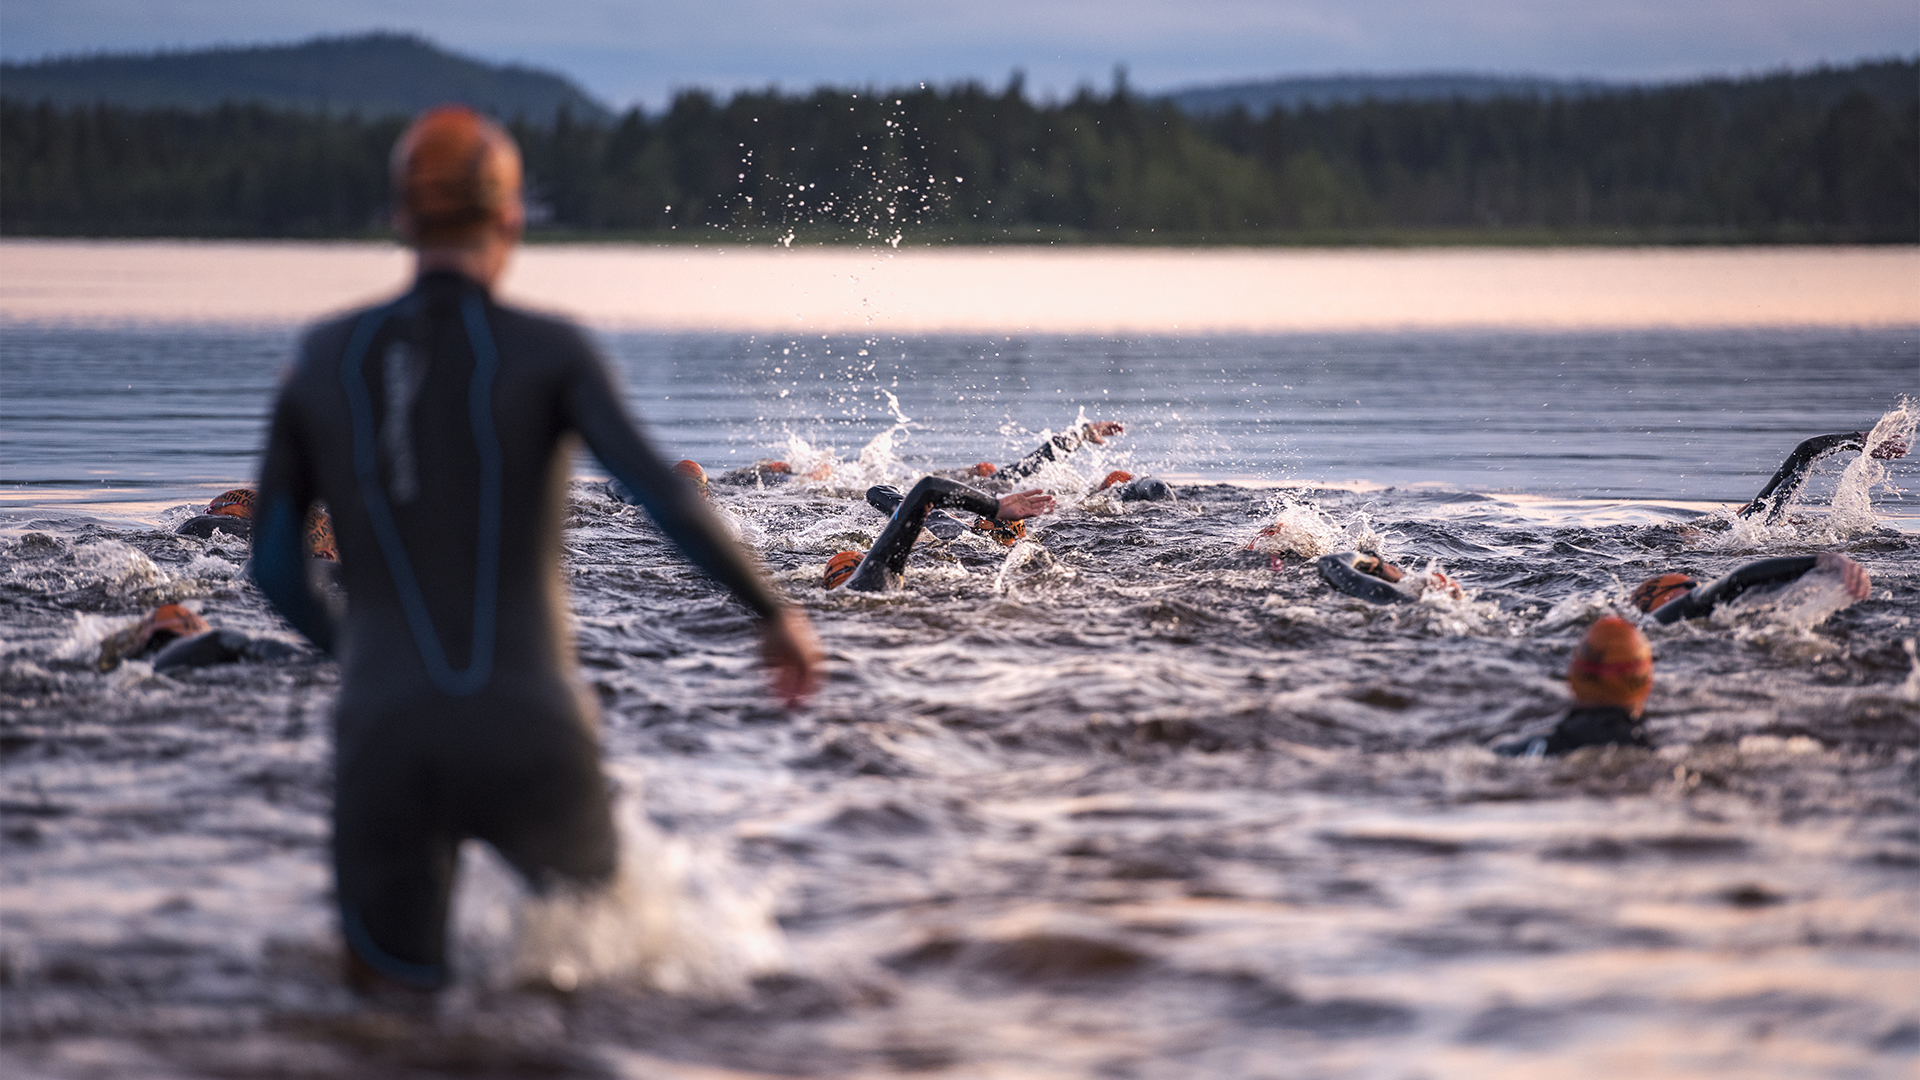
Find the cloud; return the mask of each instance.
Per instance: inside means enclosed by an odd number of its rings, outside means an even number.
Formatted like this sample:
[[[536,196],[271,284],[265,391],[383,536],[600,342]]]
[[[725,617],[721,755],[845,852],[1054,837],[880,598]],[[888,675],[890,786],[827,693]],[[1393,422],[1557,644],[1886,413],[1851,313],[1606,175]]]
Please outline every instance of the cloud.
[[[675,87],[810,86],[818,83],[894,85],[976,78],[997,83],[1018,67],[1041,93],[1063,93],[1084,82],[1104,84],[1116,63],[1129,66],[1136,86],[1152,89],[1210,81],[1338,71],[1475,71],[1641,79],[1738,72],[1920,52],[1920,8],[1910,0],[1851,0],[1843,5],[1817,5],[1801,0],[1614,0],[1600,5],[1543,0],[977,0],[966,4],[904,0],[680,0],[412,0],[333,0],[325,4],[261,0],[8,0],[0,49],[13,60],[62,53],[281,41],[380,28],[416,32],[464,53],[561,69],[612,102],[659,105]]]

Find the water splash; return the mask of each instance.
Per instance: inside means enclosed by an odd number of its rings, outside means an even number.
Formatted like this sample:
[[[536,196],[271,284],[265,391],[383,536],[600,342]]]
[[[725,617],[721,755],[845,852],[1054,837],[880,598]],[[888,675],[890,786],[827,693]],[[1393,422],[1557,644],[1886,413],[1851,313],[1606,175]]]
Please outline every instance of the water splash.
[[[1246,546],[1250,550],[1276,556],[1288,555],[1311,558],[1343,550],[1349,541],[1348,529],[1314,502],[1298,499],[1293,493],[1282,493],[1270,504],[1273,520],[1249,539]]]
[[[1898,406],[1884,414],[1877,422],[1865,441],[1866,450],[1849,463],[1842,475],[1832,501],[1832,510],[1827,519],[1827,529],[1832,535],[1849,537],[1876,530],[1878,522],[1873,512],[1872,497],[1875,488],[1884,488],[1890,493],[1898,493],[1890,482],[1886,461],[1873,455],[1875,450],[1895,446],[1906,448],[1913,446],[1916,427],[1920,427],[1920,409],[1912,398],[1902,398]]]
[[[1702,549],[1723,552],[1756,552],[1794,545],[1839,545],[1879,531],[1883,527],[1872,506],[1876,493],[1899,494],[1900,490],[1892,484],[1886,460],[1873,456],[1872,450],[1896,446],[1911,447],[1920,421],[1920,405],[1911,397],[1902,397],[1896,407],[1882,415],[1864,440],[1866,451],[1856,454],[1842,471],[1824,515],[1793,514],[1796,510],[1818,510],[1818,503],[1807,503],[1804,486],[1788,508],[1789,512],[1770,524],[1761,513],[1742,519],[1722,509],[1716,515],[1727,523],[1724,531],[1703,533]]]
[[[719,998],[740,993],[756,977],[788,966],[788,947],[774,920],[772,888],[742,886],[735,869],[716,852],[659,832],[631,800],[623,799],[614,808],[620,843],[619,868],[612,883],[589,891],[562,887],[536,897],[496,853],[475,841],[464,844],[452,922],[460,977],[495,987],[538,986],[568,991],[592,983],[624,983],[680,994]]]

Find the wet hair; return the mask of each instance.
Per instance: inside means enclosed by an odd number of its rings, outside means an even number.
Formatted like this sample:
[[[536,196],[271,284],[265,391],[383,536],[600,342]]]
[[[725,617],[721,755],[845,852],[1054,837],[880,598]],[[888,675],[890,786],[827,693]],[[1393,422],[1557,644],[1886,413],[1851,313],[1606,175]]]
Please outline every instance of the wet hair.
[[[521,196],[521,158],[512,138],[499,126],[465,106],[449,105],[431,109],[417,118],[396,142],[391,161],[391,176],[396,208],[404,215],[409,242],[415,246],[464,245],[480,239],[488,225],[502,219]]]

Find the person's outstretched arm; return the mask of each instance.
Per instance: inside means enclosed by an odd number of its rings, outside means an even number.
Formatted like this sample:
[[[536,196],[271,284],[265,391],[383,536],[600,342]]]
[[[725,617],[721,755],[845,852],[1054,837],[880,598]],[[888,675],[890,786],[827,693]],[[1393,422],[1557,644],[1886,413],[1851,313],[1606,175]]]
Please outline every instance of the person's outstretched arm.
[[[1015,463],[997,471],[997,475],[1005,479],[1018,480],[1034,473],[1044,464],[1072,452],[1085,443],[1102,445],[1107,437],[1123,434],[1125,429],[1121,423],[1109,421],[1094,421],[1083,425],[1078,429],[1055,436]]]
[[[804,614],[788,606],[688,482],[671,471],[627,414],[603,362],[588,352],[573,369],[563,395],[570,420],[597,458],[630,493],[689,560],[730,591],[762,619],[763,655],[773,671],[776,694],[793,705],[812,691],[818,681],[823,652]]]
[[[1804,440],[1792,452],[1761,491],[1736,514],[1741,517],[1748,517],[1765,510],[1767,521],[1772,522],[1781,518],[1815,462],[1828,454],[1849,450],[1860,451],[1865,449],[1866,432],[1824,434]],[[1874,457],[1889,458],[1902,457],[1908,448],[1902,443],[1887,443],[1873,448]]]
[[[275,408],[252,523],[252,575],[263,594],[288,623],[320,649],[333,652],[335,629],[331,616],[309,585],[303,541],[304,523],[314,494],[296,409],[283,393]]]

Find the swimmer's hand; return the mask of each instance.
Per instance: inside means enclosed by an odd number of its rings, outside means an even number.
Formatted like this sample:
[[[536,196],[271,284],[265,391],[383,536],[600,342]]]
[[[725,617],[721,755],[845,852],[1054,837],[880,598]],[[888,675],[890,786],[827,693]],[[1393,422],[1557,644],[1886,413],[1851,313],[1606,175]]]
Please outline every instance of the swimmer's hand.
[[[1817,557],[1816,568],[1840,574],[1848,594],[1856,601],[1867,599],[1870,593],[1870,578],[1864,567],[1847,557],[1836,552],[1823,552]]]
[[[1397,567],[1387,563],[1376,555],[1363,554],[1362,558],[1356,561],[1353,568],[1391,583],[1399,583],[1405,574]]]
[[[797,608],[786,607],[762,624],[762,657],[768,668],[775,696],[788,708],[798,707],[816,690],[820,682],[825,655],[818,638],[805,614]]]
[[[1040,489],[1035,488],[999,497],[996,518],[1002,521],[1013,521],[1052,512],[1056,506],[1054,497]]]
[[[1870,456],[1875,459],[1888,460],[1902,458],[1910,451],[1910,443],[1903,437],[1896,435],[1881,442],[1869,449]]]
[[[1124,425],[1118,422],[1106,421],[1093,421],[1082,426],[1082,434],[1085,440],[1097,445],[1104,445],[1106,437],[1116,436],[1124,433]]]

